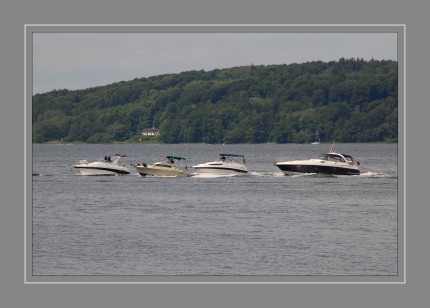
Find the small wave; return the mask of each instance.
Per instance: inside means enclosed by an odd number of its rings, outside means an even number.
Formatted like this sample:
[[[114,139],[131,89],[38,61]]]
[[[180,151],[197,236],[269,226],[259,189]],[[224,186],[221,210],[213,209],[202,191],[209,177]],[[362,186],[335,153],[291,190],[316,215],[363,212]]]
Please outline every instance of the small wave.
[[[301,174],[295,174],[290,176],[293,177],[299,177],[314,176],[325,176],[323,177],[329,176],[325,174],[309,173],[303,173]]]
[[[344,175],[328,174],[310,173],[296,174],[289,176],[292,177],[318,177],[345,178],[361,178],[365,177],[372,178],[397,178],[397,174],[393,173],[386,173],[370,172],[366,172],[358,175]]]
[[[40,176],[38,177],[47,176],[54,176],[54,174],[39,173],[32,173],[32,176]]]
[[[179,178],[179,176],[175,175],[168,176],[156,175],[151,175],[143,176],[139,174],[137,174],[138,177],[147,178]]]
[[[262,177],[281,177],[285,175],[281,172],[275,172],[259,171],[255,171],[253,172],[249,172],[249,175],[253,176]]]
[[[397,178],[397,174],[395,173],[384,173],[374,172],[368,171],[370,172],[361,173],[360,176],[362,177],[366,177],[383,178]]]

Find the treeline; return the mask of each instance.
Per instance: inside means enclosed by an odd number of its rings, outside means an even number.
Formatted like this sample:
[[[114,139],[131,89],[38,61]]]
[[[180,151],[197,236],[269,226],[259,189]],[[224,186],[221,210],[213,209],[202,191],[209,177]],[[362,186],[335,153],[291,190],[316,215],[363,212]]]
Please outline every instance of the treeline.
[[[288,143],[303,143],[313,141],[318,130],[322,142],[396,142],[398,135],[398,75],[397,62],[342,58],[338,61],[326,62],[317,61],[300,64],[257,66],[253,65],[208,71],[192,71],[124,81],[106,86],[73,91],[59,90],[33,96],[32,107],[33,141],[37,143],[59,140],[70,142],[107,143],[117,141],[129,141],[138,140],[141,129],[155,127],[160,129],[159,141],[167,143],[199,142],[212,143],[261,143],[265,142]]]

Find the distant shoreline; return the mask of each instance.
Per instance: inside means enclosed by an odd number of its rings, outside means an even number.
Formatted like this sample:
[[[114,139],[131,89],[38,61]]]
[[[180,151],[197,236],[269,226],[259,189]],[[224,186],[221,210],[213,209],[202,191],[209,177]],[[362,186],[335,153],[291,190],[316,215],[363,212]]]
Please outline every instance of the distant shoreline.
[[[38,144],[62,144],[66,145],[79,144],[86,144],[90,145],[103,144],[107,145],[130,144],[223,144],[221,143],[215,143],[193,142],[174,143],[152,142],[143,142],[127,141],[121,142],[99,143],[92,143],[76,141],[76,142],[52,141],[41,143],[32,143],[33,145]],[[398,140],[394,141],[390,141],[370,142],[335,142],[335,144],[398,144]],[[310,143],[284,143],[268,142],[263,143],[227,143],[231,145],[238,144],[272,144],[277,145],[286,144],[309,145],[314,145]],[[328,145],[332,144],[332,142],[322,142],[318,145]]]

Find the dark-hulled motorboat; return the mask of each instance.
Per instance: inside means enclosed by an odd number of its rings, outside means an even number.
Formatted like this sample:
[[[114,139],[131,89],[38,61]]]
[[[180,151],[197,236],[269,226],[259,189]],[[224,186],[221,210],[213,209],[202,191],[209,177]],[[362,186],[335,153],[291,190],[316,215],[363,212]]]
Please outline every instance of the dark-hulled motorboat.
[[[309,174],[318,174],[341,175],[360,175],[359,162],[354,163],[353,157],[347,154],[342,154],[331,151],[328,153],[322,154],[320,158],[305,160],[279,161],[274,164],[286,175]]]

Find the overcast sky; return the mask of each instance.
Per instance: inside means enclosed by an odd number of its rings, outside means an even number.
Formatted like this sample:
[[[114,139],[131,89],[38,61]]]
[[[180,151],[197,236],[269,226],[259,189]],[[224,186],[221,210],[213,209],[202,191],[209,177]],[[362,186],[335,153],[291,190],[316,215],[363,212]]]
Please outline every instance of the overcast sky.
[[[42,93],[57,89],[83,89],[123,81],[169,73],[176,73],[192,70],[209,70],[254,64],[259,65],[301,63],[309,61],[327,61],[338,60],[342,57],[382,60],[397,60],[397,37],[395,33],[33,33],[33,94]]]

